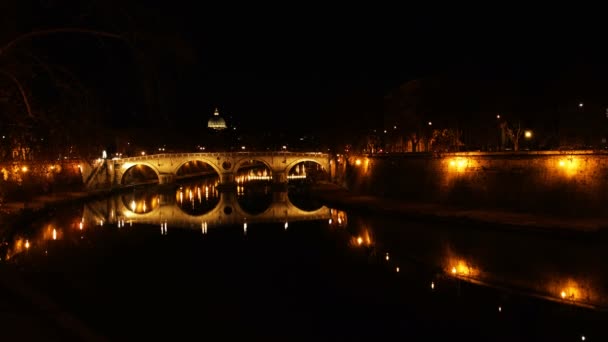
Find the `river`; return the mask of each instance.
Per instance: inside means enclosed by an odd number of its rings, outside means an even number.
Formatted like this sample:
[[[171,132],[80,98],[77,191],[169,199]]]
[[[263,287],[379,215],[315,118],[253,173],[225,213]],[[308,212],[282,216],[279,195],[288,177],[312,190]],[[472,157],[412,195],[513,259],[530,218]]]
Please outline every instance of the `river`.
[[[135,190],[112,197],[60,207],[27,224],[6,229],[1,250],[2,336],[13,339],[72,340],[227,339],[300,340],[454,340],[515,341],[528,340],[607,341],[608,269],[602,265],[608,256],[605,239],[571,238],[521,231],[507,231],[488,226],[417,222],[326,207],[300,192],[274,192],[262,182],[240,185],[234,193],[218,192],[216,178],[187,182],[171,190]]]

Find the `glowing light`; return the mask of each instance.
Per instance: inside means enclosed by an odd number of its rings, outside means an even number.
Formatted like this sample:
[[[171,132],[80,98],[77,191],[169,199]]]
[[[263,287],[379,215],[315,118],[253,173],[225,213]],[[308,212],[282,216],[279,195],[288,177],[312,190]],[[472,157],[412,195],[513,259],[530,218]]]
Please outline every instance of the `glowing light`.
[[[497,119],[500,119],[501,116],[498,114],[496,116]]]
[[[79,225],[79,229],[82,230],[83,228],[83,222],[80,222]]]
[[[581,102],[578,104],[579,108],[582,108],[584,105],[585,104]]]
[[[21,168],[22,172],[27,172],[28,170],[27,166],[24,166]]]
[[[103,150],[102,153],[102,159],[107,159],[107,154],[106,150]]]
[[[143,150],[141,153],[142,156],[145,156],[146,154],[145,150],[144,152]]]
[[[131,203],[130,207],[131,205],[131,210],[134,211],[136,210],[136,203],[133,199]]]
[[[502,309],[500,305],[498,308],[498,312],[502,312]]]
[[[329,225],[330,224],[332,224],[332,222],[333,222],[331,218],[328,220]]]
[[[338,224],[341,224],[342,222],[342,220],[339,216],[338,218]]]
[[[355,163],[357,166],[361,165],[361,160],[360,159],[356,159]]]
[[[385,260],[388,261],[389,261],[389,253],[386,253],[385,256]]]
[[[431,282],[431,289],[434,290],[435,289],[435,285],[434,282]]]
[[[245,146],[241,146],[241,149],[244,150],[247,148]]]
[[[56,229],[53,229],[52,236],[53,240],[56,240],[57,238],[57,233]]]
[[[524,137],[529,139],[530,138],[532,137],[532,131],[526,130],[524,133]]]
[[[25,248],[28,249],[30,248],[30,245],[29,240],[26,240],[25,244]]]
[[[562,299],[565,299],[566,295],[566,292],[565,291],[561,291],[561,293],[560,294]]]
[[[470,160],[467,158],[454,158],[449,161],[449,167],[450,165],[449,171],[464,172],[467,168],[469,166]]]
[[[360,245],[364,242],[363,241],[362,237],[358,237],[357,240],[357,244]]]
[[[450,266],[446,268],[446,272],[448,272],[455,276],[460,276],[471,277],[478,276],[480,272],[479,270],[463,260],[455,259],[450,259],[448,263]]]
[[[429,126],[432,126],[432,122],[430,120],[428,123]]]
[[[285,231],[288,227],[288,222],[285,222],[284,227]]]
[[[400,268],[399,267],[395,267],[397,268],[395,269],[398,274],[400,272]]]
[[[578,157],[571,156],[570,157],[562,159],[559,160],[558,164],[559,166],[563,171],[567,177],[572,177],[576,175],[581,171],[582,171],[584,167],[585,166],[581,165],[581,161]]]
[[[584,341],[586,340],[586,337],[583,335],[581,335],[581,340]]]

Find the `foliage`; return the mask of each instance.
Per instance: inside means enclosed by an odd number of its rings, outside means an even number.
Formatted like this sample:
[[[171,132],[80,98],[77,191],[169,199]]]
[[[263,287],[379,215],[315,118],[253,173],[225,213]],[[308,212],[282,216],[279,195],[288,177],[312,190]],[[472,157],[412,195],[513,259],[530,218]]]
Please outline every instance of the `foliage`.
[[[432,137],[430,141],[430,148],[432,152],[451,152],[458,151],[459,147],[464,146],[460,139],[460,135],[458,131],[454,129],[445,128],[443,129],[437,129],[433,130]]]
[[[0,132],[4,137],[0,147],[0,157],[5,159],[13,157],[13,151],[20,146],[28,146],[31,156],[18,156],[25,160],[34,155],[44,158],[63,156],[89,156],[97,153],[108,141],[106,133],[120,124],[106,119],[119,113],[126,117],[138,114],[154,114],[155,118],[167,118],[172,109],[163,104],[172,94],[166,91],[175,87],[166,85],[173,76],[164,79],[159,73],[160,65],[166,63],[187,65],[194,60],[191,48],[173,31],[160,32],[157,26],[163,13],[154,13],[124,2],[92,0],[66,3],[51,1],[42,4],[34,0],[26,0],[17,4],[0,4],[0,19],[2,30],[0,34]]]

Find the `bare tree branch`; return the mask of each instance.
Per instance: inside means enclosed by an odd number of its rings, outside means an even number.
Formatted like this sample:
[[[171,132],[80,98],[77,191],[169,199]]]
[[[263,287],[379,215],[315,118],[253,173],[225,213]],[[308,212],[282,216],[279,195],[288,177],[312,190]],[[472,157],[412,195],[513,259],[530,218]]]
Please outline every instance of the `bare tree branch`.
[[[28,98],[22,85],[16,77],[10,73],[4,70],[0,70],[0,74],[1,74],[12,80],[16,85],[21,93],[22,97],[24,103],[29,117],[34,118],[34,115],[32,114],[31,109]]]

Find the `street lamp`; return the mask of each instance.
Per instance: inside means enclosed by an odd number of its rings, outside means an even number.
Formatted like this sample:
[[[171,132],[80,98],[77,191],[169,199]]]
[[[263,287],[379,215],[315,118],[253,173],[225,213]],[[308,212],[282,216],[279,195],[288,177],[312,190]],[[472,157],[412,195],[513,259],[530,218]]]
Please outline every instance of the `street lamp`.
[[[525,138],[528,139],[532,138],[532,131],[528,130],[527,129],[524,133]]]

